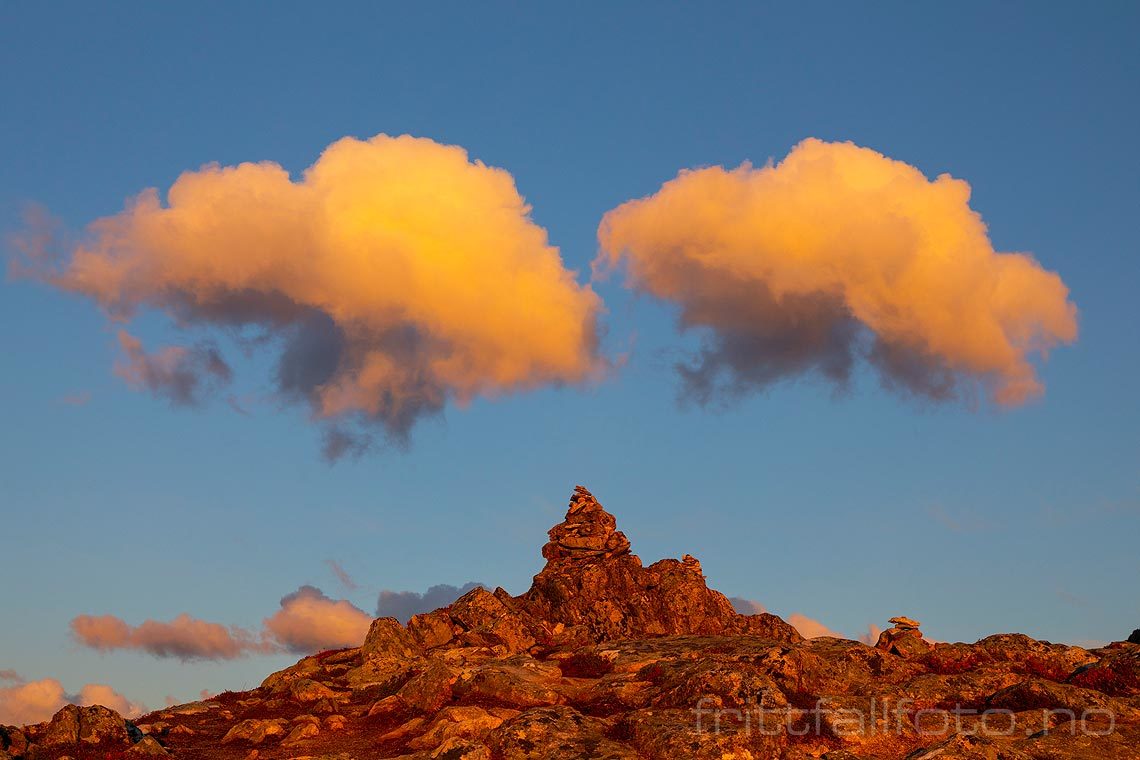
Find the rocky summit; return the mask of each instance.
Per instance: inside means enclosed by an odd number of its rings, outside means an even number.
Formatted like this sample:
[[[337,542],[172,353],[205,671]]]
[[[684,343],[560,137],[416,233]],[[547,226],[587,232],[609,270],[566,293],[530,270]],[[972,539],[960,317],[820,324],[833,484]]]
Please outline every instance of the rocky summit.
[[[551,529],[542,553],[548,562],[522,596],[477,588],[445,608],[412,617],[406,626],[391,618],[376,619],[361,647],[318,653],[266,678],[259,688],[157,711],[131,723],[103,707],[66,707],[43,725],[0,728],[0,760],[164,757],[244,760],[390,758],[413,760],[518,760],[532,758],[760,760],[764,759],[1051,760],[1059,758],[1140,758],[1140,645],[1122,641],[1094,650],[1040,641],[1018,634],[999,634],[971,643],[930,643],[913,619],[899,615],[874,645],[828,637],[806,640],[776,615],[739,615],[725,596],[707,587],[699,561],[689,556],[643,565],[614,519],[584,487],[577,487],[564,521]]]

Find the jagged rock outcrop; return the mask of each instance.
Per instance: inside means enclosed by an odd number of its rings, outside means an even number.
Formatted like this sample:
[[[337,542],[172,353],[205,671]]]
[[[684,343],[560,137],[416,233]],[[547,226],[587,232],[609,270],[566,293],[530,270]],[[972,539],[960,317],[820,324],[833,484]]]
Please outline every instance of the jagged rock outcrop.
[[[1127,641],[1129,643],[1140,644],[1140,629],[1135,629],[1128,638]]]
[[[613,519],[585,488],[578,487],[564,522],[550,530],[545,566],[522,596],[476,588],[446,608],[413,617],[406,627],[390,617],[376,620],[361,647],[314,654],[269,677],[258,688],[151,713],[137,727],[102,708],[66,708],[48,723],[21,729],[0,728],[0,760],[106,760],[167,754],[189,760],[245,760],[402,758],[406,760],[548,760],[552,758],[684,760],[1054,760],[1069,758],[1140,760],[1140,645],[1121,641],[1095,651],[1041,641],[1019,634],[997,634],[974,643],[932,644],[921,637],[918,621],[899,616],[875,647],[832,637],[805,640],[775,615],[737,615],[724,596],[708,588],[696,559],[662,560],[644,568]]]
[[[647,567],[630,550],[630,542],[616,527],[616,521],[585,487],[576,486],[565,520],[549,531],[550,541],[542,549],[548,563],[533,581],[531,589],[517,599],[522,610],[534,618],[577,629],[582,638],[595,642],[657,635],[751,633],[785,641],[802,640],[796,630],[774,615],[764,614],[747,616],[736,613],[726,596],[707,587],[699,561],[687,554],[681,560],[663,559]]]

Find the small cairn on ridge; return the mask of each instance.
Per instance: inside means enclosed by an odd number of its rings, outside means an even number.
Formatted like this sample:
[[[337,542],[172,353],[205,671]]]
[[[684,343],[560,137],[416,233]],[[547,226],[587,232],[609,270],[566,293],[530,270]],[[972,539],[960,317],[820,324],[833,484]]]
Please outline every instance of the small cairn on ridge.
[[[932,645],[924,639],[919,629],[920,625],[919,621],[905,616],[897,616],[889,619],[893,627],[881,633],[876,644],[876,648],[906,658],[923,654],[931,649]]]
[[[584,486],[578,485],[573,491],[565,521],[553,527],[549,532],[550,541],[542,549],[543,557],[549,560],[567,559],[588,561],[621,556],[630,553],[630,540],[620,531],[616,530],[616,521]]]

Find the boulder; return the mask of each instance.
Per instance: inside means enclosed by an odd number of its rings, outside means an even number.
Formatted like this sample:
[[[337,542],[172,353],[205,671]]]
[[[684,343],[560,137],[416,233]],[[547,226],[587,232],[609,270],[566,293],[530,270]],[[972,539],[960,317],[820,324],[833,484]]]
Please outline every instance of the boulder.
[[[459,739],[480,741],[504,722],[502,718],[496,716],[481,707],[473,706],[456,706],[443,709],[427,727],[424,733],[407,743],[409,747],[415,749],[433,749],[447,741]]]
[[[502,653],[509,654],[525,651],[536,643],[535,638],[531,635],[527,621],[498,596],[480,587],[476,587],[452,604],[448,611],[452,620],[464,632],[460,635],[464,643],[470,646],[484,646],[490,648],[499,648]]]
[[[454,689],[460,699],[485,704],[524,708],[565,703],[566,699],[559,689],[561,682],[561,671],[556,665],[541,663],[527,656],[518,656],[506,660],[493,662],[464,673],[455,684]]]
[[[147,736],[135,744],[127,751],[126,755],[131,758],[152,757],[169,757],[167,750],[156,740],[153,737]]]
[[[37,736],[36,745],[45,748],[74,746],[78,744],[80,727],[79,716],[80,707],[73,705],[66,705],[53,716],[44,731]]]
[[[65,747],[73,747],[81,744],[94,745],[110,744],[128,746],[142,738],[142,734],[133,723],[127,721],[114,711],[100,705],[82,707],[74,705],[66,705],[55,714],[44,730],[36,739],[36,744],[42,748]]]
[[[295,726],[281,742],[281,746],[286,747],[291,747],[296,746],[320,734],[320,728],[319,724],[311,722],[303,722],[299,725]]]
[[[301,703],[316,702],[323,699],[336,699],[343,696],[341,693],[311,679],[301,678],[289,683],[289,693],[294,700]]]
[[[487,736],[487,741],[492,757],[508,760],[547,760],[551,758],[589,758],[593,760],[640,760],[642,756],[635,750],[609,738],[610,724],[598,718],[586,716],[569,707],[553,706],[528,710],[505,722]]]
[[[399,694],[394,694],[383,698],[374,703],[367,712],[367,716],[390,724],[404,721],[411,717],[412,709]]]
[[[456,633],[454,624],[446,610],[441,609],[428,613],[414,615],[408,622],[407,629],[414,641],[425,650],[444,645],[451,641]]]
[[[362,657],[366,660],[391,658],[400,659],[408,659],[416,657],[422,654],[422,648],[395,618],[385,617],[373,621],[361,650]]]
[[[253,745],[261,744],[268,738],[284,735],[287,721],[283,719],[245,719],[233,726],[221,739],[222,745],[240,741]]]
[[[423,712],[435,713],[452,699],[452,686],[458,678],[457,672],[440,660],[431,659],[424,668],[401,687],[397,695],[411,709]]]
[[[315,655],[303,659],[291,666],[266,677],[261,684],[261,689],[275,693],[285,691],[293,681],[301,679],[311,679],[321,673],[322,669],[319,659]]]

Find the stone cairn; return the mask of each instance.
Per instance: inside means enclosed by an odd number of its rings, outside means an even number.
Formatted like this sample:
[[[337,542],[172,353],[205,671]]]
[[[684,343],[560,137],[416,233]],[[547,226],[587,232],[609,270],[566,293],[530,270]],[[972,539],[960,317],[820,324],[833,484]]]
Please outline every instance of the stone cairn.
[[[630,542],[622,532],[617,530],[615,517],[607,512],[585,487],[578,485],[574,490],[565,520],[549,530],[550,541],[542,549],[543,556],[548,560],[569,560],[590,561],[621,556],[630,553]]]
[[[898,655],[905,658],[922,654],[930,650],[933,646],[924,639],[919,628],[919,621],[903,616],[896,616],[889,619],[893,627],[881,633],[876,644],[876,648]]]

